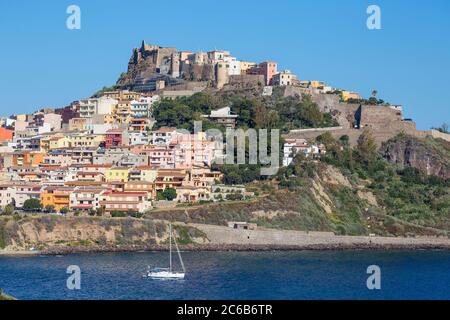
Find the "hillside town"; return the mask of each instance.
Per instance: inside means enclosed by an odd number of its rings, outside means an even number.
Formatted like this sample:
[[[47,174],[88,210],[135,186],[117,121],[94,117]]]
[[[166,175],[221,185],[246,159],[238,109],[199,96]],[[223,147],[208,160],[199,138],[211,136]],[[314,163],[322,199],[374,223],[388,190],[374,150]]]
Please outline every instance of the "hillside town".
[[[276,88],[284,88],[286,96],[289,92],[311,95],[321,110],[335,114],[341,127],[325,128],[338,138],[344,135],[354,142],[361,133],[361,129],[369,127],[375,129],[375,137],[379,142],[397,134],[401,129],[419,135],[413,122],[402,117],[402,106],[389,105],[382,107],[363,104],[361,96],[355,92],[334,88],[321,81],[301,80],[288,70],[278,71],[278,64],[270,60],[259,63],[238,60],[227,51],[189,52],[142,43],[141,48],[134,49],[128,67],[128,73],[122,74],[113,90],[102,90],[88,98],[81,98],[67,106],[59,108],[44,108],[30,114],[18,114],[0,118],[0,206],[2,210],[41,210],[49,212],[108,215],[123,213],[144,213],[156,207],[219,201],[243,200],[253,196],[244,185],[224,186],[223,173],[213,169],[214,162],[224,157],[225,145],[216,141],[205,132],[187,132],[174,127],[164,127],[157,124],[153,113],[155,106],[163,101],[194,95],[208,87],[218,90],[254,85],[261,89],[261,96],[271,95]],[[282,149],[282,166],[290,166],[297,154],[317,158],[326,153],[325,146],[313,140],[323,132],[323,128],[289,131]],[[201,115],[202,119],[214,122],[228,129],[234,129],[240,117],[227,106]]]
[[[153,107],[161,98],[155,94],[121,90],[101,93],[97,98],[80,99],[64,109],[44,109],[33,113],[1,118],[0,143],[0,206],[3,210],[10,205],[13,209],[36,210],[65,213],[69,212],[113,215],[120,213],[144,213],[154,207],[188,203],[197,203],[214,201],[243,200],[253,195],[242,186],[225,186],[221,184],[223,174],[210,168],[217,158],[222,156],[223,146],[218,144],[203,132],[193,134],[182,132],[176,128],[165,128],[153,129],[154,121],[152,114]],[[289,165],[295,153],[318,154],[324,151],[322,146],[309,146],[306,140],[288,140],[284,152],[284,164]],[[236,115],[231,115],[228,107],[203,116],[223,124],[228,128],[235,128]]]

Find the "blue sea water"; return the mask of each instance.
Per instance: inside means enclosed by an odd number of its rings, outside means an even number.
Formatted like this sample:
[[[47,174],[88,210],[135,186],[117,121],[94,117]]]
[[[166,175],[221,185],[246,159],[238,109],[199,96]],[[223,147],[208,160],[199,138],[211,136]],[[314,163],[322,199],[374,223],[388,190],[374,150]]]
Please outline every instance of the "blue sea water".
[[[441,299],[450,300],[450,251],[299,251],[294,252],[182,252],[187,271],[186,279],[173,281],[155,280],[143,277],[148,265],[160,267],[168,266],[168,252],[83,254],[60,256],[0,257],[0,287],[10,294],[20,299],[251,299]],[[67,276],[66,270],[69,265],[78,265],[81,270],[81,290],[69,290],[66,285]],[[366,284],[368,276],[367,269],[369,265],[378,265],[381,269],[381,290],[368,290]]]

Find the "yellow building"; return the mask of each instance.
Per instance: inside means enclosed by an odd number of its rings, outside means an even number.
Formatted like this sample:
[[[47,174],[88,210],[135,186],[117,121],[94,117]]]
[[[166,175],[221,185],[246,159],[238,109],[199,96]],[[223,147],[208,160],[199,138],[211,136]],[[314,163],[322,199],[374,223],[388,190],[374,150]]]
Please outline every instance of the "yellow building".
[[[66,137],[51,137],[49,141],[49,150],[60,149],[65,148],[69,148],[70,146],[70,140]]]
[[[128,100],[130,101],[139,99],[141,97],[141,93],[125,90],[119,90],[117,91],[109,91],[102,93],[102,95],[100,96],[111,98],[118,100]]]
[[[325,86],[325,83],[322,81],[321,81],[314,80],[310,81],[310,86],[313,88],[320,88]]]
[[[86,118],[73,118],[69,120],[69,131],[73,131],[77,130],[79,131],[84,130],[86,123],[87,123]]]
[[[240,61],[240,66],[241,74],[245,75],[249,69],[256,67],[258,65],[254,62],[244,61]]]
[[[130,123],[132,118],[131,113],[131,105],[130,101],[124,100],[122,100],[118,102],[113,111],[112,117],[113,117],[115,123],[125,124],[129,124]]]
[[[113,167],[107,169],[105,175],[107,183],[108,182],[114,182],[112,181],[121,182],[128,182],[130,169],[129,168],[121,167]]]
[[[27,119],[27,115],[25,114],[21,114],[16,116],[17,121],[25,121],[26,123]]]
[[[51,136],[46,136],[48,137],[42,137],[40,140],[40,151],[43,152],[48,152],[50,149],[50,144]]]
[[[135,169],[137,169],[139,173],[138,179],[139,178],[140,181],[150,182],[154,182],[158,174],[158,171],[149,166],[139,166]]]
[[[104,135],[81,134],[80,134],[73,134],[66,137],[70,140],[69,141],[70,147],[76,147],[95,148],[99,146],[105,139]]]
[[[53,188],[51,187],[46,189],[41,193],[40,198],[43,209],[50,206],[55,209],[53,210],[59,211],[63,208],[69,208],[70,204],[70,194],[73,190],[73,188],[59,187]]]
[[[357,100],[361,99],[361,97],[358,93],[347,91],[342,91],[342,95],[341,93],[342,99],[343,101],[347,101],[351,99]]]
[[[105,137],[102,135],[95,135],[80,133],[75,134],[68,134],[64,136],[54,136],[50,138],[47,146],[45,141],[43,146],[41,141],[41,149],[44,145],[44,147],[48,147],[48,150],[77,147],[91,148],[95,148],[99,146],[104,141]]]

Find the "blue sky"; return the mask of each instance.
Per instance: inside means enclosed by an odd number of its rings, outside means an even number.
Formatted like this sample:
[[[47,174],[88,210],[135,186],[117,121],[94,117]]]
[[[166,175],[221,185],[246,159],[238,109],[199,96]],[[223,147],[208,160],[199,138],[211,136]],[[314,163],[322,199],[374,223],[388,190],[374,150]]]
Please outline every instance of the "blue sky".
[[[450,2],[446,0],[421,1],[413,0],[314,0],[244,1],[240,0],[214,1],[210,0],[157,2],[149,0],[133,1],[72,0],[22,1],[0,1],[0,113],[5,115],[32,111],[45,106],[54,107],[66,105],[74,100],[88,96],[103,86],[114,84],[121,72],[125,71],[132,48],[140,45],[141,40],[185,50],[227,49],[239,59],[257,61],[276,60],[280,68],[292,70],[300,79],[323,80],[331,85],[357,91],[366,97],[376,88],[380,98],[395,104],[403,104],[406,109],[405,116],[414,119],[421,130],[444,123],[450,123],[450,100],[447,93],[450,87]],[[371,31],[366,28],[366,10],[369,4],[378,4],[382,11],[382,30]],[[81,30],[67,30],[66,25],[66,9],[71,3],[81,7]]]

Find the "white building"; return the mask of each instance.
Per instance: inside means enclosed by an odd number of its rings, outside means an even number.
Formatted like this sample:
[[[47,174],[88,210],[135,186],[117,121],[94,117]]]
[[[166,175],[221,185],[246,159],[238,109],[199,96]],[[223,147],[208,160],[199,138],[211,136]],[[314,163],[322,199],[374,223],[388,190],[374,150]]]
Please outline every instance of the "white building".
[[[104,115],[112,113],[114,107],[118,102],[117,100],[106,96],[103,96],[99,98],[95,98],[83,99],[79,101],[80,109],[80,118],[91,118],[95,115]]]
[[[208,58],[210,63],[214,64],[219,62],[221,61],[225,61],[225,58],[230,56],[230,52],[228,51],[219,50],[215,50],[207,53]]]
[[[83,188],[79,187],[74,190],[70,195],[70,209],[83,211],[86,210],[91,210],[91,209],[95,210],[100,208],[100,200],[103,194],[107,191],[105,188],[93,187],[87,187]]]
[[[283,166],[289,166],[297,155],[302,153],[307,157],[310,155],[320,155],[326,153],[325,146],[321,144],[319,145],[310,145],[306,139],[286,139],[283,148]]]
[[[58,114],[52,113],[48,113],[43,115],[43,123],[45,124],[49,124],[51,129],[51,130],[55,130],[57,131],[61,129],[62,120],[62,116]]]
[[[296,78],[297,77],[293,74],[292,74],[290,70],[284,70],[273,76],[273,84],[279,86],[283,86],[292,85],[293,82]]]
[[[161,98],[157,95],[153,95],[155,96],[146,97],[142,97],[138,100],[134,100],[130,102],[131,108],[131,116],[134,118],[150,118],[152,115],[152,111],[154,103],[158,102]]]
[[[85,129],[91,134],[98,135],[105,135],[108,130],[113,129],[117,129],[118,127],[119,126],[107,123],[98,124],[94,123],[90,123],[85,125]]]
[[[171,141],[174,135],[178,134],[177,133],[176,129],[165,128],[161,128],[161,129],[155,131],[151,131],[150,141],[148,141],[152,144],[159,145],[168,145]]]
[[[139,132],[130,132],[129,135],[129,145],[147,145],[149,142],[149,136],[147,132],[143,131],[142,132],[138,131]]]
[[[15,194],[14,198],[15,202],[15,207],[18,208],[22,208],[24,205],[25,201],[33,198],[38,199],[40,198],[40,194],[41,186],[32,184],[16,183],[18,184],[13,184],[12,186],[15,190]]]
[[[233,60],[227,62],[228,70],[228,74],[229,76],[236,75],[240,75],[241,73],[241,65],[240,61],[239,61],[234,58],[233,59]]]
[[[236,123],[236,118],[237,120],[238,116],[231,113],[231,108],[229,107],[225,107],[220,109],[211,111],[210,115],[202,115],[203,118],[207,118],[213,121],[226,127],[227,128],[234,128]]]
[[[8,205],[14,202],[14,200],[13,200],[16,196],[16,190],[12,186],[6,185],[0,185],[0,208],[4,208]]]

